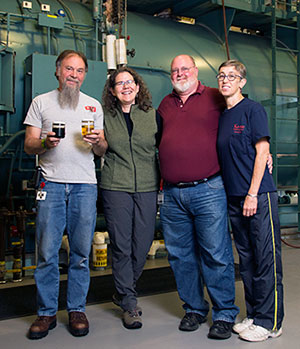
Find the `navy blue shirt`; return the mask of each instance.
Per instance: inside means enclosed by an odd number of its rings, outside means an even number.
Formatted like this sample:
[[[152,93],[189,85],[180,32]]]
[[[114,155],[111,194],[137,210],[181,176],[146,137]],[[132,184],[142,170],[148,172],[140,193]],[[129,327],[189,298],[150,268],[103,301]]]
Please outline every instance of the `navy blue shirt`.
[[[253,172],[256,154],[255,145],[262,137],[270,138],[269,132],[267,115],[263,107],[258,103],[246,98],[245,98],[232,108],[224,111],[220,117],[217,144],[219,158],[224,184],[228,196],[245,196],[248,192],[250,185]],[[259,193],[276,191],[272,176],[269,172],[266,165],[265,172],[260,186]]]

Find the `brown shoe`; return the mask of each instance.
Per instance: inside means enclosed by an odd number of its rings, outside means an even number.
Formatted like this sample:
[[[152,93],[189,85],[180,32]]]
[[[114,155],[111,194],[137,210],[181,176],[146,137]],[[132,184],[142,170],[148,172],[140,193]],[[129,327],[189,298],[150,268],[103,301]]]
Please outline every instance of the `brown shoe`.
[[[50,330],[56,327],[56,315],[52,316],[38,316],[37,318],[32,324],[29,330],[29,338],[32,339],[39,339],[44,337],[47,336],[49,330]]]
[[[84,312],[72,311],[74,312],[69,312],[69,329],[72,335],[75,336],[84,336],[88,334],[89,330],[89,323],[86,316]]]

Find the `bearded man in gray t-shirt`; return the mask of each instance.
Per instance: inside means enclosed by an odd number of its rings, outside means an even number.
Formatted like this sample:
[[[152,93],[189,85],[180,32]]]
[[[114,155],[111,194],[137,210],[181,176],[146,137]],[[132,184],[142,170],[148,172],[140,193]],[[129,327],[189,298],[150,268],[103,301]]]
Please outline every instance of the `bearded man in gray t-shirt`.
[[[89,286],[89,257],[96,219],[97,182],[95,173],[94,154],[102,157],[107,147],[103,130],[103,114],[101,105],[98,101],[82,93],[80,88],[85,78],[88,67],[87,58],[80,52],[65,49],[58,57],[56,63],[56,74],[59,84],[58,89],[48,92],[33,99],[25,120],[26,132],[24,148],[27,154],[39,154],[39,165],[42,171],[42,176],[37,195],[38,207],[36,226],[38,253],[38,260],[35,276],[37,291],[38,316],[29,329],[29,339],[37,339],[45,337],[50,329],[56,327],[56,313],[58,308],[59,276],[58,256],[63,234],[66,228],[70,247],[68,275],[67,302],[67,310],[69,314],[69,330],[75,336],[85,336],[89,330],[89,324],[85,314],[85,308],[86,298]],[[81,131],[81,120],[89,120],[94,123],[94,130],[89,134],[82,136]],[[58,121],[65,126],[65,137],[59,139],[52,129],[52,123]]]

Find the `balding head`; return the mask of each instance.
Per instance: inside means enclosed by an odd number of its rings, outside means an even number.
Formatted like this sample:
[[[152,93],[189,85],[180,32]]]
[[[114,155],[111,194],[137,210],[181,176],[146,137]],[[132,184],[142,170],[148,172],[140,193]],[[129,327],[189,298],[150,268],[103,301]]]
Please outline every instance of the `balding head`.
[[[176,63],[177,60],[181,60],[190,61],[190,64],[194,66],[196,65],[195,62],[194,58],[192,56],[184,54],[180,55],[179,55],[174,58],[171,63],[171,68],[172,70],[172,66],[175,62]]]

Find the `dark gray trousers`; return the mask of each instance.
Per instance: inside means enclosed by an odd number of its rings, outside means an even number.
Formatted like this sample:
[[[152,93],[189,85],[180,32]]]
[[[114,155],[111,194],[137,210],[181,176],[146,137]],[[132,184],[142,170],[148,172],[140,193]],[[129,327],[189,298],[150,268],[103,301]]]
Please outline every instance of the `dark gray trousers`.
[[[120,305],[123,310],[133,310],[137,304],[136,283],[142,273],[148,252],[151,246],[153,240],[155,228],[155,221],[157,210],[157,192],[133,193],[118,191],[106,190],[102,189],[101,193],[102,197],[104,213],[111,244],[112,258],[112,270],[115,286],[117,291],[121,297],[121,301]]]

